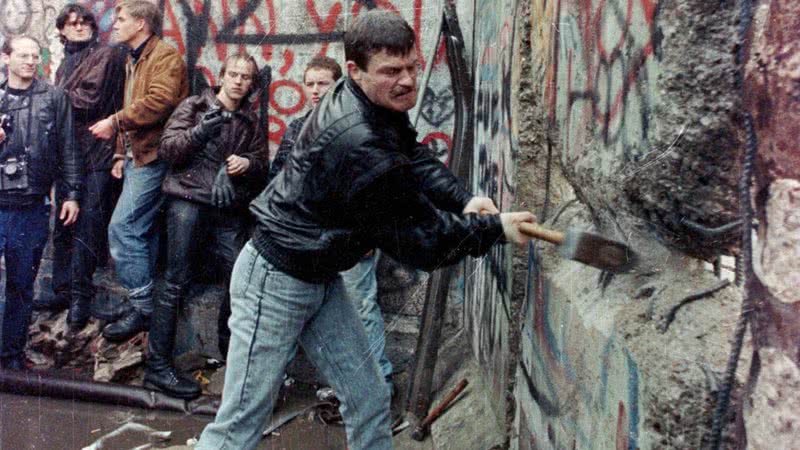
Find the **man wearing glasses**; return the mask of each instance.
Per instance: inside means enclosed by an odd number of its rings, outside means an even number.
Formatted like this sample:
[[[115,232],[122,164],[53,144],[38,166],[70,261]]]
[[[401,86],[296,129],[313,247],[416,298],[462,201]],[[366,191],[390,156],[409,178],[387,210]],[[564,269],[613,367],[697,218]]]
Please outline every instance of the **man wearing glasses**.
[[[65,226],[57,221],[54,231],[53,290],[55,295],[49,302],[42,299],[33,304],[35,309],[68,310],[67,322],[71,331],[78,332],[87,324],[94,292],[92,278],[100,256],[102,237],[110,217],[112,176],[111,171],[114,149],[113,140],[96,139],[89,130],[90,125],[122,108],[126,52],[123,48],[104,45],[99,42],[97,24],[92,12],[78,4],[69,4],[64,7],[56,19],[56,25],[65,50],[65,56],[56,73],[56,85],[64,89],[73,108],[76,144],[82,153],[84,177],[81,214],[75,225]],[[57,190],[57,201],[63,202],[63,189],[59,186]]]
[[[74,143],[71,105],[63,91],[35,78],[40,61],[40,45],[33,39],[24,35],[7,39],[3,44],[0,58],[8,70],[8,78],[0,84],[0,184],[0,256],[5,256],[6,280],[5,307],[2,323],[2,349],[0,353],[0,367],[7,370],[21,370],[25,368],[24,349],[31,317],[34,282],[48,234],[50,210],[48,195],[53,185],[58,184],[63,195],[58,218],[66,227],[76,222],[79,214],[78,202],[81,192],[81,156]]]

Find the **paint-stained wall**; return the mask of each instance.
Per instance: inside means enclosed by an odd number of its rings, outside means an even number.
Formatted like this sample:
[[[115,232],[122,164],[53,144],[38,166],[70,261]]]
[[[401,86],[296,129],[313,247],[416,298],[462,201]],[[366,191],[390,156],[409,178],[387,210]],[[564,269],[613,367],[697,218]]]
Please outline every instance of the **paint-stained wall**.
[[[580,197],[594,208],[595,220],[613,228],[624,229],[631,223],[655,233],[659,239],[697,255],[710,255],[717,248],[735,244],[736,234],[708,237],[687,225],[687,221],[714,228],[736,220],[735,171],[740,142],[735,119],[739,99],[734,84],[735,8],[724,3],[695,0],[672,2],[653,0],[534,0],[531,4],[533,58],[540,62],[541,101],[546,107],[553,141],[558,144],[557,157]]]
[[[743,109],[736,62],[738,6],[735,2],[632,0],[534,0],[529,2],[530,38],[530,57],[534,119],[523,125],[540,128],[548,138],[553,179],[550,190],[569,194],[574,189],[575,199],[551,197],[549,224],[559,229],[574,227],[589,229],[630,244],[639,254],[643,263],[634,273],[612,276],[558,257],[548,246],[538,246],[528,261],[528,283],[521,325],[520,356],[514,390],[516,409],[511,448],[530,449],[565,448],[629,449],[646,448],[702,448],[707,444],[715,386],[710,382],[723,372],[741,293],[731,285],[701,296],[704,302],[680,307],[686,299],[722,284],[696,258],[737,251],[738,231],[734,226],[719,234],[709,230],[738,220],[736,186],[743,139],[740,120]],[[539,150],[534,165],[547,166],[547,150]],[[522,148],[517,164],[536,149],[532,149]],[[731,445],[731,427],[727,427],[725,445]],[[533,180],[516,179],[519,189]]]
[[[511,211],[515,193],[515,174],[516,134],[512,128],[511,103],[513,92],[511,77],[514,55],[514,43],[516,0],[481,0],[476,3],[476,11],[482,11],[475,18],[474,45],[474,69],[475,107],[474,130],[475,141],[472,153],[472,190],[476,195],[490,196],[501,211]],[[487,255],[479,259],[469,260],[465,272],[467,276],[465,306],[465,323],[472,341],[472,348],[491,386],[492,399],[498,407],[497,411],[505,411],[507,382],[505,374],[512,352],[509,339],[513,320],[511,316],[512,258],[510,246],[495,246]]]

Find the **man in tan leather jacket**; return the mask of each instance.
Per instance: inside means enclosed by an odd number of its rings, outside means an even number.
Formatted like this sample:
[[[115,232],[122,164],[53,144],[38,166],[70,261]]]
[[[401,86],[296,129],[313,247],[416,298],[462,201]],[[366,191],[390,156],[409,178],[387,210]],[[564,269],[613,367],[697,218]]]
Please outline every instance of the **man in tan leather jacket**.
[[[124,179],[122,191],[109,226],[109,244],[118,280],[127,291],[132,308],[121,319],[106,326],[102,334],[111,341],[123,341],[148,328],[149,317],[153,310],[153,276],[158,244],[158,234],[155,228],[155,219],[163,201],[161,187],[168,165],[157,157],[157,149],[165,123],[174,109],[189,94],[186,66],[177,50],[162,41],[157,34],[161,23],[161,15],[157,6],[146,0],[123,0],[116,5],[116,17],[113,27],[115,41],[126,45],[132,50],[126,65],[124,108],[91,126],[92,133],[99,138],[108,139],[117,131],[117,147],[111,175]]]

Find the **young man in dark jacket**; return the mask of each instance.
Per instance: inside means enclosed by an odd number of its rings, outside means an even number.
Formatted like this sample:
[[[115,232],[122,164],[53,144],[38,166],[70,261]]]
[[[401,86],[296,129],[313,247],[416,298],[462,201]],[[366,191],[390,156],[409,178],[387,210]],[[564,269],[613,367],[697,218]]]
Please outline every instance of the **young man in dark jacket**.
[[[127,61],[123,108],[94,124],[90,130],[96,138],[110,140],[116,132],[117,144],[111,174],[116,178],[123,178],[123,188],[112,215],[108,231],[110,253],[114,262],[117,279],[126,290],[132,307],[128,313],[103,329],[104,338],[113,341],[123,341],[148,328],[150,316],[153,310],[153,292],[155,267],[158,245],[156,218],[163,202],[161,186],[169,165],[156,155],[164,125],[177,105],[189,94],[186,66],[179,52],[158,36],[162,20],[159,6],[148,0],[121,0],[115,6],[116,18],[113,26],[115,42],[126,45],[130,51]]]
[[[251,55],[239,54],[226,58],[220,72],[220,86],[184,100],[173,113],[162,135],[158,156],[172,165],[163,185],[167,208],[168,257],[164,293],[156,302],[149,333],[147,362],[144,379],[145,386],[179,398],[194,398],[202,392],[194,381],[179,376],[174,369],[172,358],[178,309],[193,274],[192,257],[200,247],[210,252],[215,266],[222,272],[226,289],[234,263],[247,237],[247,203],[264,188],[269,164],[269,156],[263,129],[259,125],[256,114],[251,111],[247,98],[257,86],[258,67]],[[220,351],[225,355],[230,332],[226,324],[231,311],[227,294],[220,308],[218,327],[220,338]]]
[[[380,374],[376,360],[368,355],[368,337],[351,301],[347,300],[339,272],[354,266],[369,249],[379,248],[401,261],[429,271],[456,262],[467,255],[479,256],[504,239],[522,244],[528,241],[518,229],[521,222],[535,220],[530,213],[507,213],[496,215],[463,214],[495,207],[489,199],[473,198],[450,172],[419,143],[406,113],[415,104],[417,63],[413,31],[402,18],[388,11],[362,12],[344,36],[348,77],[333,85],[307,120],[282,171],[250,206],[258,221],[254,235],[237,260],[231,282],[232,332],[221,405],[214,422],[206,427],[197,445],[198,449],[254,449],[276,399],[284,368],[299,343],[341,398],[349,450],[378,450],[392,448],[389,413],[390,393]]]
[[[50,302],[35,304],[33,308],[61,310],[69,307],[67,322],[73,332],[83,329],[88,321],[94,292],[92,279],[99,258],[103,258],[101,246],[112,207],[111,198],[112,177],[110,173],[114,151],[113,142],[95,138],[89,130],[90,126],[121,108],[123,99],[124,70],[127,53],[123,48],[100,44],[95,16],[80,4],[69,4],[64,7],[55,21],[65,48],[65,57],[56,73],[56,85],[64,89],[73,108],[76,144],[82,152],[84,164],[84,179],[82,195],[82,211],[76,224],[67,227],[57,222],[53,234],[54,255],[53,260],[53,289],[55,296]],[[62,188],[57,190],[57,200],[62,201]]]
[[[3,45],[1,58],[8,71],[8,78],[0,86],[0,178],[0,256],[5,255],[6,279],[5,308],[2,323],[2,349],[0,353],[0,366],[4,369],[20,370],[24,368],[24,352],[31,317],[34,282],[48,234],[50,210],[48,195],[54,183],[61,186],[63,199],[58,218],[67,227],[78,219],[81,188],[82,164],[79,151],[75,147],[70,101],[62,90],[34,78],[40,61],[40,48],[37,42],[28,36],[8,38]]]

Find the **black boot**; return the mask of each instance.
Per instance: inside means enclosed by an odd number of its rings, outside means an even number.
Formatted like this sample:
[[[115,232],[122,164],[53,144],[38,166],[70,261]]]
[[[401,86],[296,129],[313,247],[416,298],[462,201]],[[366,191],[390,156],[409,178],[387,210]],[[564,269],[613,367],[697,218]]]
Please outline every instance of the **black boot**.
[[[143,331],[148,329],[149,318],[134,308],[116,322],[108,324],[103,330],[102,335],[108,340],[114,342],[121,342],[126,340]]]
[[[90,316],[90,310],[91,308],[89,299],[76,297],[73,297],[67,317],[67,323],[71,332],[76,333],[80,332],[88,323]]]
[[[151,319],[152,323],[148,338],[148,350],[144,380],[144,387],[163,392],[170,396],[185,399],[192,399],[198,397],[201,393],[201,388],[195,381],[180,377],[173,366],[173,357],[177,316],[177,310],[181,289],[179,285],[167,282],[164,293],[157,302]]]
[[[167,367],[160,370],[153,370],[148,366],[145,371],[144,380],[144,388],[162,392],[169,396],[177,398],[190,400],[199,397],[202,392],[200,386],[194,381],[180,376],[173,367]]]

